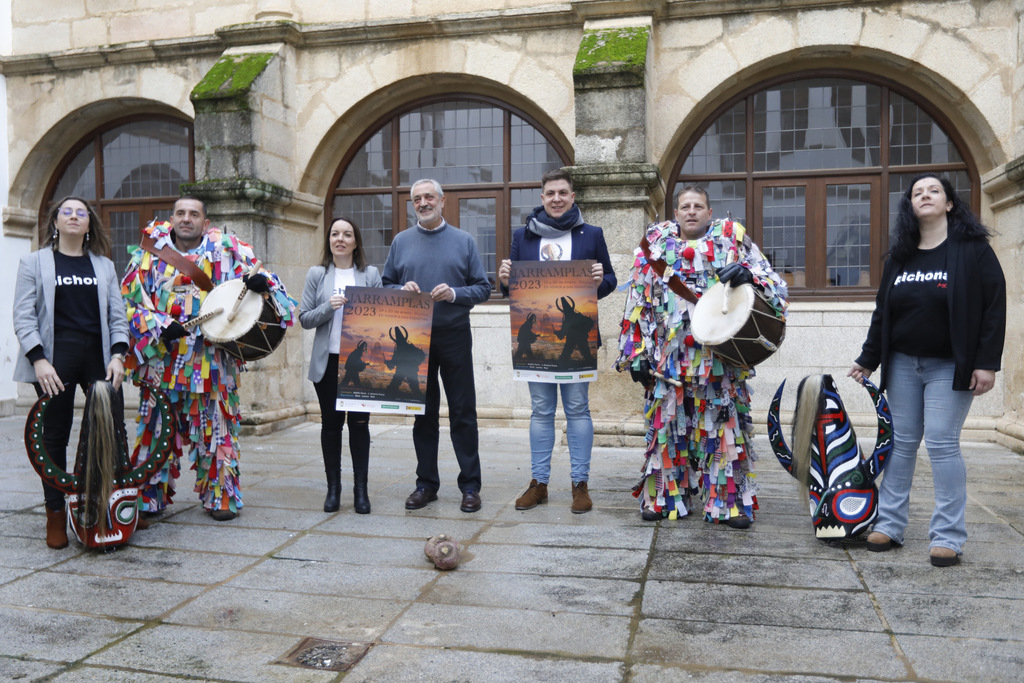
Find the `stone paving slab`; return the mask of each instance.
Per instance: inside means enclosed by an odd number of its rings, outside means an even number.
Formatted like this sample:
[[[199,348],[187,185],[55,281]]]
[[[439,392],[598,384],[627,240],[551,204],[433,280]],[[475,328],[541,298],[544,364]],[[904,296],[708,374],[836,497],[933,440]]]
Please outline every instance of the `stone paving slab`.
[[[711,583],[701,584],[648,580],[645,586],[642,613],[647,617],[672,619],[684,614],[728,625],[738,624],[799,627],[808,624],[828,623],[831,629],[846,631],[881,631],[883,627],[866,592],[830,590],[797,589],[774,587],[741,586]],[[738,562],[733,570],[742,572],[743,566]]]
[[[0,680],[11,681],[28,681],[45,680],[64,669],[64,665],[47,662],[30,661],[0,657]]]
[[[201,593],[205,587],[184,583],[171,583],[164,581],[147,581],[117,577],[84,576],[43,572],[37,572],[0,587],[0,604],[69,611],[80,613],[141,620],[154,619],[183,602]],[[188,576],[181,576],[180,581],[187,582]]]
[[[896,639],[910,661],[917,675],[923,679],[989,683],[1020,683],[1024,670],[1024,649],[1018,640],[1004,641],[969,638],[930,637],[899,635]]]
[[[557,654],[580,657],[624,658],[629,637],[630,618],[575,613],[459,606],[419,603],[412,606],[382,637],[383,642],[434,646]],[[586,637],[571,637],[578,633]]]
[[[702,671],[698,669],[691,669],[646,665],[630,667],[630,683],[677,683],[682,680],[692,683],[832,683],[840,681],[849,682],[849,678],[840,679],[831,677],[778,674],[753,674],[736,671]],[[871,679],[858,678],[855,683],[872,683]],[[738,661],[736,666],[742,666],[742,661]]]
[[[421,517],[411,514],[394,515],[378,513],[372,498],[373,513],[368,515],[358,515],[339,513],[330,517],[317,526],[318,531],[344,534],[415,539],[425,540],[438,533],[446,533],[461,541],[474,537],[490,522],[489,518],[477,518],[467,515],[463,518],[439,520],[433,517]]]
[[[382,596],[407,601],[414,601],[429,584],[438,578],[437,570],[425,564],[422,569],[399,568],[376,565],[371,570],[349,564],[316,560],[302,560],[271,558],[230,580],[227,585],[236,587],[341,596],[378,598]]]
[[[755,562],[750,562],[748,558],[725,555],[672,552],[661,552],[653,557],[647,577],[648,581],[681,581],[697,583],[736,583],[744,585],[752,585],[847,590],[860,590],[863,586],[854,568],[845,556],[838,556],[833,560],[819,560],[767,557],[760,558]]]
[[[142,621],[118,620],[73,614],[66,611],[33,609],[6,606],[0,606],[0,662],[5,661],[3,657],[23,657],[63,662],[79,660],[106,645],[142,627]]]
[[[283,530],[252,529],[234,525],[232,522],[223,522],[219,526],[207,525],[177,524],[170,521],[152,525],[149,529],[133,534],[131,543],[140,547],[166,548],[220,552],[261,557],[297,537],[294,532]]]
[[[328,562],[340,562],[357,565],[375,565],[385,558],[388,565],[394,567],[419,568],[431,566],[423,552],[424,541],[415,540],[352,536],[310,532],[287,547],[277,552],[274,556],[279,559],[314,560]]]
[[[970,637],[988,639],[997,639],[1017,642],[1024,652],[1024,632],[1011,625],[1024,606],[1024,594],[1014,599],[966,596],[951,596],[940,593],[931,595],[875,592],[875,598],[886,615],[891,628],[896,634],[933,635],[954,638]]]
[[[702,667],[727,668],[742,667],[745,671],[778,674],[798,672],[806,674],[863,678],[904,679],[907,674],[906,668],[897,656],[889,636],[881,632],[833,631],[828,622],[821,629],[718,624],[702,621],[645,619],[640,624],[633,646],[634,661],[641,663],[690,665],[699,661]]]
[[[300,639],[276,635],[219,629],[208,629],[170,625],[163,625],[142,631],[87,659],[86,664],[112,666],[147,673],[160,673],[224,681],[300,683],[330,681],[338,677],[335,673],[282,665],[274,663],[294,647]]]
[[[166,617],[164,622],[215,630],[238,630],[253,632],[288,634],[338,640],[371,641],[380,636],[388,626],[405,608],[407,603],[403,601],[363,598],[354,598],[291,592],[228,587],[221,587],[210,591]]]
[[[479,543],[551,546],[619,548],[646,551],[650,547],[654,532],[654,528],[604,527],[578,526],[570,527],[562,525],[506,522],[500,522],[491,526],[477,539]]]
[[[950,581],[948,573],[938,569],[902,564],[885,563],[862,560],[857,563],[857,570],[865,585],[871,592],[906,595],[935,595],[988,597],[1022,599],[1022,581],[1024,577],[1024,568],[972,566],[969,570],[970,578],[966,582]]]
[[[60,683],[165,683],[181,681],[178,677],[171,677],[160,674],[148,674],[137,671],[127,670],[111,667],[98,667],[87,665],[77,665],[52,679]]]
[[[421,683],[425,681],[486,681],[490,683],[521,683],[531,681],[586,681],[595,683],[623,680],[625,666],[619,662],[596,662],[571,659],[561,659],[448,649],[443,650],[387,645],[379,645],[369,652],[353,671],[345,676],[345,683],[374,683],[385,681],[392,683]]]
[[[632,616],[641,587],[640,582],[574,577],[451,572],[443,572],[420,596],[424,602],[454,605],[504,607],[553,612],[569,611],[582,613]]]
[[[460,564],[459,569],[465,571],[500,572],[626,579],[640,580],[647,562],[647,553],[617,549],[600,549],[589,547],[533,547],[527,548],[503,545],[481,545],[474,546],[471,550],[474,556],[471,562]]]
[[[130,545],[108,553],[83,553],[49,569],[50,572],[113,578],[147,579],[209,586],[225,581],[250,567],[257,561],[253,557],[209,552],[205,553],[140,547]]]

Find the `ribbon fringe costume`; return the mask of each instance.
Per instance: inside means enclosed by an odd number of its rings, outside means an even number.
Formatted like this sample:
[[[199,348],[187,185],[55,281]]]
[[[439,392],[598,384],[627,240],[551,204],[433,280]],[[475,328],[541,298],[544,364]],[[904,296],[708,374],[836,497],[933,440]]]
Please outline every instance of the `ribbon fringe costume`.
[[[655,372],[682,383],[679,388],[658,379],[645,393],[646,452],[639,483],[633,489],[644,505],[674,520],[691,512],[690,495],[699,493],[705,520],[719,523],[742,514],[753,520],[757,508],[752,425],[748,379],[755,375],[754,370],[733,366],[694,340],[689,329],[695,305],[672,292],[666,281],[674,273],[698,296],[718,281],[716,271],[726,265],[730,254],[752,273],[755,285],[776,312],[785,316],[787,287],[739,223],[726,220],[713,221],[704,237],[692,241],[680,236],[679,224],[671,221],[650,225],[646,231],[652,261],[665,260],[664,280],[653,270],[638,247],[629,282],[624,285],[627,296],[619,343],[618,370],[639,369],[644,358]]]
[[[132,461],[136,467],[152,457],[159,435],[159,412],[154,409],[156,398],[151,387],[156,385],[168,395],[173,416],[172,456],[141,490],[142,510],[156,513],[172,502],[182,454],[186,452],[197,475],[195,489],[207,510],[228,509],[236,513],[243,505],[239,481],[239,444],[240,414],[237,377],[246,364],[205,340],[197,324],[186,336],[165,344],[159,334],[174,321],[183,323],[197,316],[207,292],[193,283],[190,277],[140,247],[134,253],[122,283],[122,293],[126,301],[132,349],[125,365],[135,384],[141,387],[137,435]],[[247,275],[256,261],[251,247],[234,236],[211,227],[199,246],[185,254],[216,284]],[[282,325],[291,326],[295,318],[297,302],[288,296],[278,276],[264,271],[271,291],[267,296],[282,317]],[[154,239],[156,248],[172,247],[169,223],[152,223],[143,232]]]

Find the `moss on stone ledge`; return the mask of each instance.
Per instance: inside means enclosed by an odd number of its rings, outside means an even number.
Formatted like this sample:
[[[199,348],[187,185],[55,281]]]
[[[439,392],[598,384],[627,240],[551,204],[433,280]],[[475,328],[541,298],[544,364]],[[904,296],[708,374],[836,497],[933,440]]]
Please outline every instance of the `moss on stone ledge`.
[[[271,53],[252,53],[248,54],[223,55],[193,89],[191,93],[191,101],[229,99],[242,100],[249,91],[254,81],[264,70],[275,55]]]
[[[625,27],[612,29],[594,29],[585,31],[578,50],[573,71],[574,75],[579,75],[597,71],[604,71],[610,69],[622,70],[642,75],[646,62],[648,41],[650,36],[650,30],[646,27]]]

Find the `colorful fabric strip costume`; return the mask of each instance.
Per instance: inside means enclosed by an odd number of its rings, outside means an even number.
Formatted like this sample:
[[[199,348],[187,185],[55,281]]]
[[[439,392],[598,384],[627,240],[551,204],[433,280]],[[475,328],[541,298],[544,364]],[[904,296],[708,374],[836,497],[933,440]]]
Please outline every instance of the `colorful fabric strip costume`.
[[[167,507],[174,494],[180,456],[186,452],[197,475],[195,489],[207,510],[228,509],[236,513],[242,506],[238,464],[240,416],[237,378],[245,364],[204,339],[198,325],[185,336],[165,344],[160,333],[174,321],[183,323],[197,316],[207,292],[195,285],[189,277],[146,250],[136,249],[122,283],[122,293],[127,302],[132,349],[125,366],[141,389],[137,436],[133,461],[143,463],[150,457],[159,426],[151,386],[163,388],[170,400],[173,416],[172,459],[142,488],[143,509],[152,513]],[[211,227],[199,245],[185,254],[217,284],[246,275],[256,262],[251,247],[234,236]],[[266,295],[281,317],[283,328],[292,326],[298,303],[288,296],[277,275],[266,273],[270,290]],[[143,230],[156,242],[156,247],[172,246],[169,223],[154,223]]]
[[[698,296],[718,281],[716,274],[732,257],[752,273],[755,286],[781,318],[785,314],[787,287],[738,223],[727,220],[713,221],[703,237],[692,241],[681,236],[679,225],[672,221],[649,225],[646,233],[652,261],[665,260],[666,268],[660,277],[646,260],[641,249],[637,249],[629,282],[624,285],[627,297],[619,342],[618,370],[640,369],[644,360],[658,374],[680,386],[659,379],[645,392],[646,450],[640,481],[633,490],[644,506],[672,518],[689,514],[691,493],[699,495],[705,519],[714,523],[744,514],[752,520],[757,507],[749,391],[746,380],[755,375],[753,369],[734,367],[694,340],[689,326],[695,305],[672,292],[667,283],[674,273]]]

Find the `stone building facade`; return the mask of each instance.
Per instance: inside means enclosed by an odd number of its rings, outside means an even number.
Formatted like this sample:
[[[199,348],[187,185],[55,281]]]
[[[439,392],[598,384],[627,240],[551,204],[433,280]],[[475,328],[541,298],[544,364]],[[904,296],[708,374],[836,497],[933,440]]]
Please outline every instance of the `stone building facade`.
[[[688,167],[680,161],[700,148],[696,140],[717,118],[767,85],[820,77],[878,84],[890,106],[902,96],[920,103],[957,146],[959,169],[973,205],[988,225],[1008,283],[1009,318],[1006,350],[995,390],[976,402],[968,422],[968,438],[991,439],[1024,450],[1024,395],[1022,257],[1024,242],[1024,1],[668,0],[463,0],[456,10],[441,0],[327,3],[292,0],[11,0],[10,49],[0,60],[6,87],[8,175],[3,213],[3,290],[12,291],[16,256],[38,246],[38,217],[58,184],[56,180],[86,136],[124,117],[169,119],[191,127],[190,190],[208,200],[212,218],[249,241],[298,298],[307,268],[319,258],[324,226],[348,162],[393,113],[449,95],[491,102],[530,124],[573,172],[586,220],[604,227],[620,282],[626,277],[644,224],[666,214],[666,199]],[[873,303],[868,286],[846,290],[809,286],[793,296],[786,343],[759,371],[754,405],[761,423],[770,396],[781,380],[823,371],[844,376],[864,337]],[[255,431],[290,424],[317,412],[303,366],[312,338],[295,330],[275,354],[254,364],[242,384],[246,419]],[[490,421],[527,418],[528,392],[510,380],[507,305],[498,299],[473,311],[480,415]],[[639,394],[628,380],[611,370],[623,297],[614,294],[601,302],[602,374],[592,391],[592,407],[601,439],[620,440],[640,433]],[[887,220],[872,212],[871,269],[880,266]],[[4,382],[9,378],[18,344],[6,326],[0,357]],[[13,412],[16,392],[9,382],[0,393],[6,413]],[[848,389],[853,410],[868,418],[871,407]],[[765,190],[756,173],[747,173],[747,188]],[[760,204],[746,221],[758,236]],[[394,190],[395,214],[405,200]],[[500,192],[515,193],[507,178]],[[876,197],[892,191],[872,185]]]

